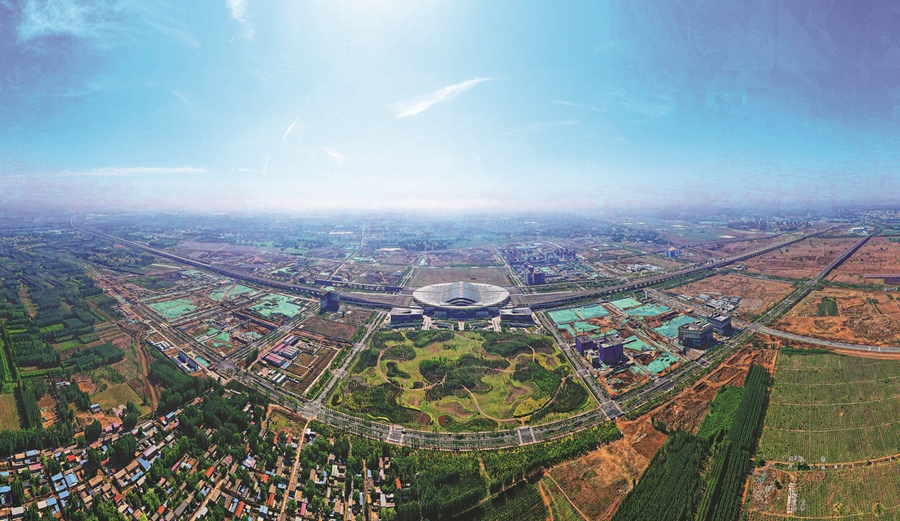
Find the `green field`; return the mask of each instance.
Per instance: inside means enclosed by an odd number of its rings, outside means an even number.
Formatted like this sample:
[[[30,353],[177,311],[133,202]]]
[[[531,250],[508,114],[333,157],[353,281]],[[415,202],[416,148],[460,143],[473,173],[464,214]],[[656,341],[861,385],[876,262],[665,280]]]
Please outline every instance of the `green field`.
[[[120,404],[125,404],[129,401],[133,402],[140,410],[142,415],[147,412],[147,408],[142,406],[143,401],[133,389],[127,383],[122,383],[110,387],[103,391],[91,396],[92,403],[98,403],[105,412]]]
[[[795,350],[784,350],[778,355],[774,386],[758,453],[767,460],[787,462],[799,456],[810,465],[824,463],[863,461],[900,452],[900,417],[896,414],[900,406],[900,375],[896,361],[869,359],[818,352],[803,354]]]
[[[21,427],[15,395],[10,393],[11,394],[0,394],[0,430],[17,430]]]
[[[437,331],[379,333],[374,336],[369,348],[361,352],[353,364],[350,376],[343,381],[332,396],[331,404],[348,412],[367,415],[371,418],[417,427],[451,431],[507,428],[552,421],[594,408],[598,404],[562,360],[551,338],[535,335]]]

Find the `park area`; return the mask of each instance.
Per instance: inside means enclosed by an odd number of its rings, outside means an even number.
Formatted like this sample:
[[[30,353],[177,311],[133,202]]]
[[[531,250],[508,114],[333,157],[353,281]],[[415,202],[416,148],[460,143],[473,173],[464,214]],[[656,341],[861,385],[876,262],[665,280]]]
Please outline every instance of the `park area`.
[[[896,345],[900,340],[900,297],[892,292],[876,291],[866,291],[830,287],[823,290],[812,292],[779,321],[775,327],[792,333],[840,342],[868,345]]]
[[[823,350],[784,348],[778,354],[773,388],[758,451],[759,455],[769,461],[814,465],[831,465],[844,462],[862,462],[900,452],[900,418],[896,415],[900,402],[900,380],[896,361],[834,354]]]
[[[362,351],[353,364],[350,374],[335,391],[330,402],[332,406],[373,419],[439,431],[481,431],[554,421],[595,408],[598,404],[575,376],[549,337],[521,334],[436,331],[408,331],[376,334],[368,348]]]
[[[875,284],[879,285],[883,284],[883,279],[871,278],[866,278],[865,275],[875,275],[896,274],[900,273],[900,238],[894,237],[873,237],[856,252],[829,275],[828,280],[835,282],[857,284]]]
[[[750,272],[791,279],[808,279],[813,277],[831,261],[850,248],[860,238],[822,238],[812,237],[794,244],[789,245],[759,256],[748,259],[742,262]]]
[[[460,281],[489,284],[499,286],[510,286],[511,284],[504,268],[498,267],[445,267],[443,268],[422,268],[417,271],[410,285],[416,287],[426,286],[434,284],[456,282]]]
[[[882,462],[876,464],[834,469],[806,471],[786,471],[769,467],[756,469],[750,478],[748,514],[747,520],[784,520],[786,513],[793,512],[788,518],[841,519],[900,519],[900,466],[895,462]]]
[[[786,282],[769,280],[734,274],[712,276],[674,288],[668,291],[676,294],[694,297],[703,294],[716,298],[727,296],[740,296],[741,300],[736,311],[739,316],[749,319],[758,316],[771,306],[781,300],[793,290],[792,285]]]

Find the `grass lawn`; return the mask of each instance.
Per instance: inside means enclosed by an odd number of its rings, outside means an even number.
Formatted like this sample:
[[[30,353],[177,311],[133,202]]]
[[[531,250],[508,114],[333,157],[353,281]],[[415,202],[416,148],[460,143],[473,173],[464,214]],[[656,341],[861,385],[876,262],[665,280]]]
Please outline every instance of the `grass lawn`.
[[[142,415],[150,411],[147,407],[142,406],[142,399],[127,383],[123,383],[112,386],[101,392],[93,395],[91,397],[93,403],[98,403],[105,412],[120,404],[125,405],[129,400],[137,406]]]
[[[524,423],[530,414],[540,409],[550,401],[562,375],[571,374],[571,370],[556,358],[558,352],[549,339],[533,335],[513,334],[492,337],[503,346],[518,345],[515,351],[493,347],[493,352],[486,350],[486,336],[475,332],[454,332],[451,337],[414,347],[413,339],[397,332],[374,347],[361,354],[357,361],[368,360],[366,368],[355,363],[349,378],[344,380],[333,396],[332,403],[350,412],[371,415],[378,409],[378,417],[390,417],[391,421],[421,428],[427,426],[435,430],[487,430],[497,422],[507,428]],[[575,408],[580,412],[597,408],[597,402],[588,394],[587,399]],[[544,412],[546,418],[558,419],[570,416],[571,412]],[[543,378],[541,386],[529,378],[537,373]],[[527,371],[517,373],[518,367],[530,367]],[[382,356],[376,364],[378,353]]]

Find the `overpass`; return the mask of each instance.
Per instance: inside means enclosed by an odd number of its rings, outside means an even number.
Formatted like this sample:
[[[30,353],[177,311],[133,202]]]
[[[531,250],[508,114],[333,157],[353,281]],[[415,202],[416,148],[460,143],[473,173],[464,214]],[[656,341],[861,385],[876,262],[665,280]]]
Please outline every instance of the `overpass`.
[[[514,305],[531,307],[537,309],[557,306],[572,302],[627,291],[631,291],[646,288],[657,284],[703,271],[722,267],[773,251],[823,233],[831,228],[827,228],[799,236],[783,242],[731,257],[718,261],[713,261],[660,275],[648,277],[622,284],[591,290],[534,294],[520,294],[511,296]],[[844,259],[856,249],[852,250],[833,262]],[[856,248],[862,245],[864,239]]]

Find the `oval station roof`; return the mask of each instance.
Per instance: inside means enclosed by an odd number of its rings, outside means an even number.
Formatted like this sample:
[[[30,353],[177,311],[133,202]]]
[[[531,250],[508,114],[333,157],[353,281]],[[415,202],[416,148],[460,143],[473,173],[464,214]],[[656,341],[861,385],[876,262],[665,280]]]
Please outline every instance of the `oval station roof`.
[[[413,291],[413,298],[420,304],[424,306],[455,310],[468,310],[500,306],[510,297],[509,291],[501,287],[487,284],[464,282],[453,282],[426,286]]]

